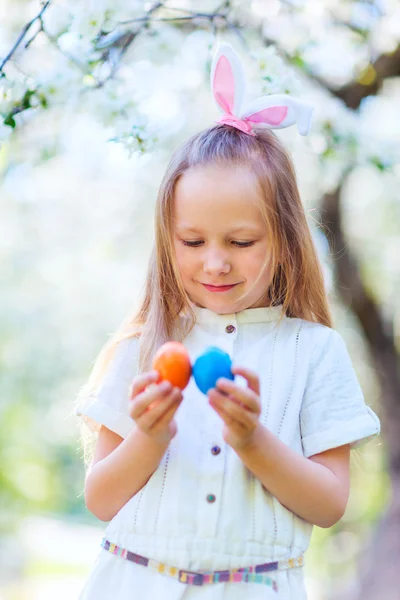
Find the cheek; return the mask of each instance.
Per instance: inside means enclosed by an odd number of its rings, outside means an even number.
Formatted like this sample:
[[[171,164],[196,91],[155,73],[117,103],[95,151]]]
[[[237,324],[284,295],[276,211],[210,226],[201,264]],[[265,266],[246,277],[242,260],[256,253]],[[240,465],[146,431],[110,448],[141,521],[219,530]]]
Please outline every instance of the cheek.
[[[195,269],[195,261],[193,255],[188,253],[186,248],[181,245],[176,245],[175,248],[177,265],[182,277],[190,276],[191,272]]]
[[[174,246],[175,252],[175,258],[176,264],[181,275],[183,275],[184,263],[183,255],[182,250],[182,246],[176,242],[175,242]]]
[[[246,267],[248,275],[248,279],[254,280],[260,275],[260,271],[262,272],[261,281],[264,281],[269,278],[270,269],[270,265],[268,262],[265,266],[265,262],[267,254],[267,248],[260,248],[251,255],[251,257],[247,257],[246,263]]]

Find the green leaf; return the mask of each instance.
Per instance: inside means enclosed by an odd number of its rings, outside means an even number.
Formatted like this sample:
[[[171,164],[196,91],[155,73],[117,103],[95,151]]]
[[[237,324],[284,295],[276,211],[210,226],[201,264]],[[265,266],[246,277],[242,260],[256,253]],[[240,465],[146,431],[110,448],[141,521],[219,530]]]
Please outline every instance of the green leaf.
[[[25,110],[30,108],[31,107],[30,102],[31,97],[36,94],[36,91],[34,90],[30,90],[28,89],[25,93],[22,99],[21,104],[22,106]]]
[[[12,115],[10,113],[4,120],[4,124],[9,126],[15,129],[16,125],[16,122]]]
[[[298,67],[304,69],[305,65],[305,62],[303,58],[299,55],[294,55],[291,60],[292,64],[293,64]]]
[[[377,157],[372,157],[371,159],[371,163],[381,172],[383,172],[386,170],[387,166]]]
[[[327,158],[332,157],[336,155],[336,153],[335,149],[331,147],[327,147],[324,151],[321,156],[322,156],[325,158]]]
[[[46,97],[42,94],[38,94],[38,99],[39,97],[40,104],[42,107],[43,108],[48,108],[48,102]]]

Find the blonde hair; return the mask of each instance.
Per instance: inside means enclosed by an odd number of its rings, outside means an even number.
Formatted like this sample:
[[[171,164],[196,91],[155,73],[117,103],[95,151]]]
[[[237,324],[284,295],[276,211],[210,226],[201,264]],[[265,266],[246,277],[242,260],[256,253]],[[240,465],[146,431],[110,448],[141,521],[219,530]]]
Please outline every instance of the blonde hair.
[[[272,241],[271,256],[266,257],[266,263],[271,261],[272,280],[266,293],[271,306],[283,304],[282,316],[297,317],[332,327],[332,320],[322,270],[299,194],[294,166],[288,153],[276,135],[268,130],[256,130],[256,137],[250,136],[230,126],[217,125],[200,132],[188,139],[172,156],[160,186],[155,211],[155,243],[149,263],[144,296],[140,309],[132,316],[127,317],[100,353],[96,360],[88,381],[78,397],[78,406],[85,402],[85,398],[94,393],[101,381],[118,344],[123,338],[140,337],[139,371],[150,370],[153,355],[163,342],[173,339],[182,341],[195,323],[195,317],[177,267],[173,244],[173,202],[175,186],[178,180],[187,170],[198,166],[217,165],[224,167],[246,166],[253,174],[262,192],[263,201],[260,207],[267,226],[268,236]]]

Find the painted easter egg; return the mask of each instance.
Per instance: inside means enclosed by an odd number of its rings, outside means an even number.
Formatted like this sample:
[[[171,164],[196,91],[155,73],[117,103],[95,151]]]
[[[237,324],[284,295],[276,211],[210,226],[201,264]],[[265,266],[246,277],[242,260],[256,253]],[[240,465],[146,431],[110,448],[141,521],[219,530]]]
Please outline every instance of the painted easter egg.
[[[168,380],[174,386],[178,387],[182,390],[186,387],[190,379],[192,371],[191,363],[189,355],[186,349],[182,343],[174,341],[170,341],[162,345],[155,354],[152,363],[153,369],[159,372],[161,380]]]
[[[234,376],[231,370],[232,362],[228,354],[217,347],[209,347],[204,353],[197,358],[193,366],[193,375],[198,388],[205,394],[207,394],[208,390],[215,387],[218,379],[222,377],[233,380]]]

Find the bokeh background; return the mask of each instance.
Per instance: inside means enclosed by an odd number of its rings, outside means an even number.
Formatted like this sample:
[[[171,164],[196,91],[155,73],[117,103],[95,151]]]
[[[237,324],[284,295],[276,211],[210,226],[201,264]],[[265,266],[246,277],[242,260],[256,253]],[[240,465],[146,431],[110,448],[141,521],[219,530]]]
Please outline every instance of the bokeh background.
[[[104,527],[84,506],[84,464],[73,403],[100,349],[127,314],[138,306],[153,238],[153,208],[159,184],[171,151],[191,134],[212,124],[220,115],[209,91],[209,68],[216,42],[229,41],[245,62],[249,94],[292,93],[316,105],[311,133],[303,139],[294,127],[276,132],[290,150],[296,167],[301,194],[325,272],[336,327],[346,342],[367,401],[382,421],[382,436],[351,456],[352,491],[343,520],[328,530],[315,528],[305,564],[309,600],[394,600],[400,598],[400,396],[399,367],[400,333],[400,162],[400,3],[395,0],[284,0],[144,2],[140,0],[52,1],[0,0],[0,308],[0,600],[76,599],[98,551]]]

